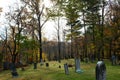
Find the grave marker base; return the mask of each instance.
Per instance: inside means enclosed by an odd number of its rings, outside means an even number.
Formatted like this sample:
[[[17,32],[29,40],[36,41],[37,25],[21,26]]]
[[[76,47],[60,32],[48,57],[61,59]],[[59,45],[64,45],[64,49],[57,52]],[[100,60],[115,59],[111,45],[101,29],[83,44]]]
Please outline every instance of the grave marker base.
[[[83,73],[85,71],[81,70],[76,70],[76,73]]]
[[[11,72],[13,78],[14,78],[18,77],[18,73],[16,71],[12,71],[14,72]]]

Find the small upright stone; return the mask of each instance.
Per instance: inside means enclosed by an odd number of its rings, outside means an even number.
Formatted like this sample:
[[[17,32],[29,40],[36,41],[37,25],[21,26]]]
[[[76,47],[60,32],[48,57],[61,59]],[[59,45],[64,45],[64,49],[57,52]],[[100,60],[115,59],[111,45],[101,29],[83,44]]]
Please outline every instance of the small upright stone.
[[[34,69],[37,69],[37,64],[38,63],[34,62]]]
[[[49,67],[49,63],[46,63],[46,67]]]
[[[65,64],[64,65],[65,74],[68,75],[69,74],[68,65],[67,63]]]

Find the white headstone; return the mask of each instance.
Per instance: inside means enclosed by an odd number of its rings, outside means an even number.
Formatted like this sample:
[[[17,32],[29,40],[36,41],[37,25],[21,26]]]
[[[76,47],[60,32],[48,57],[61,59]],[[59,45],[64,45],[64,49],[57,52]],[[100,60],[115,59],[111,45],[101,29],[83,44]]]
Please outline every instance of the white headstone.
[[[75,71],[78,73],[84,72],[80,69],[80,60],[81,59],[77,58],[75,60]]]

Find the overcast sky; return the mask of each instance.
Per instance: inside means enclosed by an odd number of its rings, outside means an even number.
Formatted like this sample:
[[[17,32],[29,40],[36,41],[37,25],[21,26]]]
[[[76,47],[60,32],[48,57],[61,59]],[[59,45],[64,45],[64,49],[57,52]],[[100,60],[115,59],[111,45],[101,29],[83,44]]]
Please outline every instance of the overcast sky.
[[[0,20],[0,32],[4,31],[3,28],[5,27],[4,18],[5,20],[4,13],[9,11],[8,8],[8,6],[12,6],[16,4],[15,3],[19,2],[19,0],[0,0],[0,7],[4,8],[3,9],[3,12],[1,13]],[[56,33],[56,31],[54,27],[55,26],[54,22],[47,22],[45,25],[45,26],[43,30],[44,36],[48,38],[50,40],[54,38]],[[45,0],[47,6],[49,4],[48,0]],[[1,34],[0,33],[0,35],[1,35]]]

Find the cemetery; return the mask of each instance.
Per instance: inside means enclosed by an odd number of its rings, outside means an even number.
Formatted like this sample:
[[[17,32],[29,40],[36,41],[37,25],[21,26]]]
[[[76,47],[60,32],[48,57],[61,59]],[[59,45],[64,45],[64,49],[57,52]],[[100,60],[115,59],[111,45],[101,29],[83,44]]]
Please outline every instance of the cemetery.
[[[120,80],[120,0],[0,0],[0,80]]]
[[[104,64],[103,65],[105,64],[105,69],[103,68],[105,74],[101,74],[100,72],[102,71],[98,70],[100,68],[99,66],[97,70],[97,64],[99,65],[97,61],[94,63],[88,62],[90,63],[81,62],[80,67],[82,71],[83,69],[83,72],[82,73],[78,73],[75,71],[75,67],[71,68],[72,67],[68,67],[68,70],[65,71],[64,67],[65,67],[66,62],[73,64],[74,64],[74,60],[70,59],[71,60],[64,60],[60,63],[56,62],[57,61],[52,61],[48,62],[49,64],[50,65],[46,67],[46,66],[45,62],[43,66],[40,66],[38,65],[37,69],[33,69],[34,66],[32,65],[30,65],[26,67],[24,67],[25,71],[22,71],[21,68],[18,68],[17,71],[19,73],[18,77],[15,77],[13,78],[9,70],[5,71],[0,73],[0,79],[3,80],[9,80],[7,79],[12,80],[119,80],[119,76],[120,74],[119,72],[120,68],[119,68],[120,66],[112,66],[110,62],[106,60]],[[102,79],[99,77],[102,77],[99,75],[105,75],[103,76],[107,79]],[[59,68],[59,65],[61,65],[61,68]],[[97,79],[95,78],[99,78],[99,79]]]

